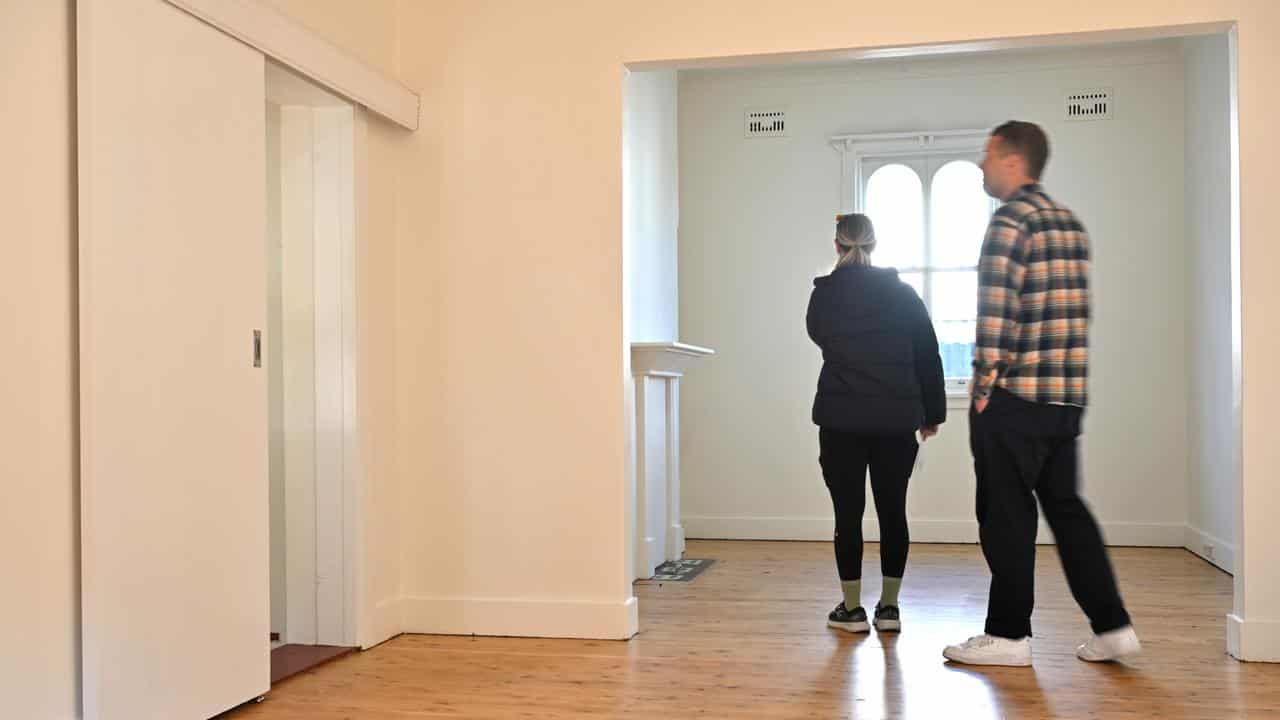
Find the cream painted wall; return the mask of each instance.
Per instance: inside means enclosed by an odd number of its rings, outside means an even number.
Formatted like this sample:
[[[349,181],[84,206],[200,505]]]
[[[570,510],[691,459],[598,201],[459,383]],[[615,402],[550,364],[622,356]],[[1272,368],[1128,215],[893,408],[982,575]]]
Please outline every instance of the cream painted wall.
[[[1230,571],[1234,562],[1239,490],[1236,480],[1238,469],[1229,398],[1231,394],[1230,255],[1221,248],[1229,225],[1230,197],[1228,46],[1226,37],[1191,39],[1186,42],[1186,169],[1185,220],[1188,234],[1190,299],[1188,306],[1188,356],[1191,366],[1189,429],[1189,524],[1188,547]]]
[[[715,362],[692,367],[684,384],[682,405],[684,516],[689,536],[829,540],[833,528],[830,501],[817,464],[817,432],[809,417],[821,355],[805,333],[804,316],[814,276],[830,270],[832,215],[854,203],[841,195],[841,159],[827,139],[841,133],[988,128],[1013,117],[1043,124],[1051,140],[1051,156],[1045,180],[1049,192],[1078,212],[1093,236],[1095,314],[1091,337],[1092,404],[1085,423],[1083,486],[1112,544],[1182,546],[1187,518],[1187,458],[1168,449],[1186,446],[1186,329],[1182,320],[1187,300],[1183,204],[1183,59],[1178,41],[1113,47],[1006,53],[978,57],[875,62],[825,68],[690,72],[681,77],[681,151],[680,318],[685,333],[721,351]],[[940,542],[976,542],[973,506],[974,483],[964,400],[924,451],[924,467],[913,476],[908,508],[915,540]],[[1065,95],[1088,88],[1111,88],[1116,100],[1113,120],[1075,123],[1064,118]],[[745,108],[786,107],[788,137],[756,139],[742,137]],[[867,532],[877,538],[875,513],[868,507]],[[1039,541],[1053,541],[1046,526]]]
[[[439,442],[419,433],[413,440],[439,453],[429,463],[406,460],[406,504],[417,517],[406,529],[405,589],[410,597],[446,599],[451,611],[530,608],[518,601],[571,604],[587,599],[613,604],[630,595],[623,570],[626,552],[624,396],[618,392],[624,330],[621,231],[622,64],[628,63],[1096,31],[1239,19],[1242,145],[1248,158],[1272,158],[1278,149],[1266,119],[1280,109],[1280,92],[1268,82],[1280,71],[1280,59],[1268,37],[1280,24],[1280,9],[1265,0],[1168,3],[1152,0],[1121,0],[1081,13],[1076,5],[1045,6],[1030,14],[1015,0],[995,0],[974,13],[973,7],[940,2],[862,7],[856,23],[834,22],[850,15],[847,3],[801,0],[776,13],[774,5],[717,0],[694,4],[661,0],[641,5],[610,3],[555,5],[445,3],[406,11],[405,27],[431,36],[404,46],[405,81],[426,92],[424,106],[447,142],[425,133],[409,164],[440,163],[405,179],[405,197],[440,213],[430,224],[416,220],[427,208],[406,216],[406,234],[426,234],[422,258],[402,256],[401,276],[432,284],[439,304],[403,303],[400,325],[422,335],[415,374],[438,372],[442,381],[404,392],[403,401],[425,415],[413,427],[444,429]],[[1267,201],[1280,186],[1273,162],[1244,163],[1246,357],[1272,357],[1279,344],[1257,319],[1280,307],[1262,274],[1269,264]],[[1259,368],[1247,376],[1245,472],[1249,482],[1246,540],[1273,547],[1278,537],[1262,520],[1280,510],[1280,491],[1265,481],[1280,452],[1266,437],[1267,410],[1280,400],[1280,385]],[[1280,577],[1271,577],[1258,554],[1257,577],[1243,588],[1250,619],[1280,620]],[[434,604],[405,608],[411,626],[428,627]],[[444,58],[437,93],[423,88],[434,59]],[[574,626],[584,629],[597,618],[582,615]]]
[[[622,64],[1084,32],[1239,20],[1245,273],[1264,272],[1269,247],[1248,237],[1264,238],[1266,199],[1280,187],[1275,167],[1246,159],[1276,154],[1266,118],[1280,107],[1280,97],[1267,81],[1280,69],[1275,47],[1265,39],[1280,26],[1280,9],[1265,0],[1194,1],[1173,5],[1153,0],[1120,0],[1082,15],[1072,6],[1047,7],[1028,15],[1015,0],[988,3],[981,14],[952,3],[866,8],[854,28],[830,18],[848,16],[848,5],[822,0],[801,1],[780,15],[722,0],[691,5],[665,0],[639,6],[604,3],[561,8],[514,3],[403,3],[399,33],[369,32],[367,22],[335,0],[321,4],[276,0],[340,44],[355,44],[372,61],[393,67],[400,36],[398,77],[423,94],[424,129],[400,145],[371,138],[370,167],[388,170],[384,190],[402,198],[398,245],[380,248],[373,300],[395,298],[379,320],[400,338],[392,360],[379,355],[378,392],[397,419],[398,432],[370,441],[403,479],[403,580],[406,628],[464,631],[485,625],[467,611],[528,610],[503,629],[536,634],[589,600],[612,606],[629,596],[625,484],[606,480],[625,476],[625,395],[617,392],[623,352],[621,213]],[[1261,372],[1246,377],[1244,473],[1258,480],[1246,490],[1245,537],[1263,547],[1280,543],[1264,521],[1280,509],[1280,494],[1263,481],[1280,456],[1265,440],[1266,410],[1280,400],[1280,387]],[[1262,552],[1251,556],[1261,572],[1240,587],[1241,617],[1258,618],[1259,636],[1279,641],[1280,579],[1264,571]],[[1249,356],[1272,357],[1280,342],[1247,321],[1277,307],[1261,274],[1246,309],[1243,347]],[[617,612],[577,613],[550,631],[617,630]],[[558,564],[571,555],[585,571],[566,579]],[[378,3],[373,14],[392,12]]]
[[[402,269],[402,356],[406,451],[406,524],[405,629],[425,631],[626,637],[634,629],[634,606],[624,566],[623,427],[621,380],[623,357],[620,216],[621,65],[611,65],[610,104],[618,116],[602,126],[584,121],[576,90],[562,102],[541,100],[553,85],[543,64],[550,55],[543,48],[534,62],[470,63],[544,23],[521,29],[501,13],[493,35],[472,5],[439,4],[432,7],[406,5],[405,25],[423,32],[404,48],[404,82],[423,93],[425,128],[414,136],[407,160]],[[574,201],[573,167],[603,148],[613,160],[593,181],[612,191],[603,207],[592,197]],[[603,256],[620,272],[612,276],[564,259]],[[578,139],[564,156],[545,156],[538,147],[546,141],[558,145],[567,133]],[[597,234],[582,231],[605,218],[614,219]],[[562,19],[579,10],[541,8]],[[566,72],[577,66],[566,57]]]
[[[396,77],[400,68],[401,37],[406,24],[399,22],[401,0],[362,0],[358,4],[348,0],[256,0],[262,4],[270,6],[328,40],[354,57],[385,73]]]
[[[397,605],[402,586],[402,473],[399,455],[399,412],[402,400],[398,385],[397,328],[398,315],[397,294],[398,243],[401,188],[398,154],[404,142],[404,130],[365,111],[357,110],[357,127],[363,118],[367,127],[363,149],[357,147],[357,163],[367,162],[367,185],[362,205],[357,205],[357,235],[358,373],[358,417],[362,438],[360,463],[368,479],[363,532],[367,551],[361,568],[365,576],[363,595],[364,614],[359,635],[361,646],[368,647],[401,632],[402,626]]]
[[[297,0],[279,4],[338,43],[368,58],[423,94],[424,128],[413,136],[371,119],[366,150],[370,181],[360,261],[363,461],[371,477],[367,596],[378,610],[361,623],[366,643],[399,631],[401,588],[414,598],[452,598],[445,613],[404,614],[420,628],[443,616],[442,626],[463,631],[466,610],[582,608],[581,599],[606,605],[604,613],[567,616],[555,631],[626,633],[628,583],[624,438],[621,217],[622,65],[628,63],[1081,32],[1238,20],[1244,308],[1242,346],[1245,364],[1242,544],[1237,603],[1246,655],[1280,658],[1280,579],[1268,560],[1280,541],[1280,489],[1268,480],[1280,454],[1267,429],[1280,387],[1267,364],[1280,350],[1264,319],[1280,312],[1268,275],[1280,251],[1269,244],[1269,202],[1280,190],[1280,143],[1269,126],[1280,109],[1280,49],[1270,40],[1280,28],[1280,8],[1268,0],[1187,1],[1119,0],[1081,14],[1075,5],[1046,6],[1031,14],[1016,0],[992,0],[979,12],[947,1],[868,7],[854,26],[831,19],[849,16],[847,2],[800,0],[777,15],[771,3],[655,1],[644,5],[603,3],[561,9],[515,3],[317,3]],[[5,597],[6,633],[31,647],[16,672],[5,672],[4,696],[42,716],[70,716],[76,706],[74,484],[71,121],[68,87],[48,80],[70,68],[68,10],[52,3],[11,3],[4,6],[5,91],[46,112],[2,116],[25,173],[4,178],[5,221],[19,223],[3,239],[24,261],[5,265],[6,310],[16,331],[5,334],[4,357],[27,358],[36,377],[9,375],[14,447],[48,449],[6,458],[5,477],[25,478],[8,499],[18,522],[3,524],[3,547],[25,551],[14,567],[31,591]],[[517,612],[512,630],[535,633]],[[29,238],[49,238],[48,245],[22,246]]]
[[[443,177],[444,158],[460,150],[450,136],[462,127],[461,88],[447,59],[459,34],[449,30],[462,20],[448,7],[408,3],[403,8],[402,24],[416,32],[415,52],[403,55],[401,80],[421,94],[423,111],[421,127],[408,141],[400,159],[404,197],[401,208],[396,279],[397,366],[402,369],[397,385],[402,397],[399,412],[399,459],[407,474],[403,475],[401,517],[403,528],[404,593],[411,593],[422,575],[436,574],[444,586],[458,585],[469,561],[469,551],[459,534],[473,519],[463,512],[464,485],[445,457],[444,448],[460,444],[461,436],[448,417],[446,399],[451,371],[442,338],[445,320],[446,283],[451,282],[446,269],[449,232],[443,222],[443,209],[455,187]],[[495,227],[491,238],[493,245],[500,243],[505,230]],[[455,281],[476,282],[479,274]],[[403,616],[401,604],[395,608]]]
[[[0,7],[0,96],[6,99],[0,119],[0,249],[0,356],[5,358],[0,390],[5,410],[0,416],[0,435],[5,439],[0,458],[0,482],[6,498],[0,505],[0,559],[9,580],[0,596],[0,636],[6,649],[0,656],[0,692],[6,717],[69,719],[79,715],[79,679],[78,454],[75,346],[76,340],[75,208],[72,31],[73,1],[30,3],[9,2]]]

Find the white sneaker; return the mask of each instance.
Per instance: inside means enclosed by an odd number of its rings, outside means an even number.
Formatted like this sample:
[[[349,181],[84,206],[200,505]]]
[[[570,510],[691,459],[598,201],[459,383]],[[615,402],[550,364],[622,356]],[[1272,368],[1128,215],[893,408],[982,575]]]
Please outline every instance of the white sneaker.
[[[1102,662],[1111,661],[1137,654],[1141,651],[1141,645],[1135,631],[1131,625],[1116,630],[1096,635],[1077,649],[1077,657],[1082,660],[1090,662]]]
[[[942,653],[946,659],[959,663],[975,665],[1028,666],[1032,663],[1030,638],[1014,640],[983,634],[971,638],[963,644],[947,646]]]

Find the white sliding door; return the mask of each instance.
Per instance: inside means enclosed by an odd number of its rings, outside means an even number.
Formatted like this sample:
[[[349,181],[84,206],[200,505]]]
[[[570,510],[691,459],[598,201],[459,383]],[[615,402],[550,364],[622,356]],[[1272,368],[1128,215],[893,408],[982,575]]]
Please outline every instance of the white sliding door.
[[[79,0],[77,19],[79,141],[83,636],[85,716],[93,720],[206,718],[266,692],[269,687],[269,614],[266,368],[255,366],[254,331],[266,329],[264,59],[260,53],[160,0]]]

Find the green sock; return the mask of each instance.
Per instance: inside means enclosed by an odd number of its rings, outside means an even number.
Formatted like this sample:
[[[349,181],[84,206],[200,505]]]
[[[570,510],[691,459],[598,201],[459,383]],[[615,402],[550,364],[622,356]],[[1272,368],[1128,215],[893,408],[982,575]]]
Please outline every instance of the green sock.
[[[879,603],[880,606],[897,606],[899,592],[902,582],[902,578],[898,578],[884,577],[881,596]]]
[[[850,581],[841,581],[841,585],[844,601],[845,608],[850,611],[860,606],[860,597],[861,579]]]

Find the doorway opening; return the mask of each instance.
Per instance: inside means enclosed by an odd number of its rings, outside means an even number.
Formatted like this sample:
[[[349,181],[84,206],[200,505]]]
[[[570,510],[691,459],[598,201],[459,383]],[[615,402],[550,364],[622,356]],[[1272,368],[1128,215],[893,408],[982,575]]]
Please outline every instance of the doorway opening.
[[[270,61],[266,69],[267,186],[268,350],[267,354],[270,503],[272,683],[354,650],[357,645],[355,603],[355,298],[355,140],[357,113],[351,104]]]
[[[1233,48],[1229,27],[1220,26],[1070,39],[1049,38],[972,48],[916,48],[760,61],[744,58],[706,63],[648,63],[630,68],[624,112],[624,334],[634,363],[639,343],[682,340],[714,348],[718,357],[689,367],[673,415],[680,515],[672,520],[689,539],[831,541],[833,517],[817,463],[817,441],[808,413],[821,358],[805,334],[804,317],[812,277],[830,271],[832,215],[859,209],[874,217],[880,248],[930,306],[955,392],[942,434],[928,443],[907,499],[912,542],[974,544],[973,481],[966,439],[964,376],[976,309],[976,255],[989,206],[975,164],[987,130],[1008,119],[1033,120],[1047,129],[1053,149],[1046,177],[1047,190],[1078,212],[1094,236],[1092,392],[1082,483],[1110,545],[1185,548],[1228,573],[1238,571],[1240,474],[1239,447],[1239,362],[1231,349],[1239,330],[1238,218],[1230,203],[1236,177]],[[633,460],[628,477],[630,557],[643,557],[645,481],[635,468],[646,448],[640,432],[651,419],[631,417],[626,432]],[[648,131],[635,120],[666,111],[679,137]],[[669,189],[679,200],[673,208],[651,200],[653,187]],[[873,511],[867,513],[863,537],[873,543],[879,535]],[[623,390],[633,411],[642,387],[634,382]],[[669,337],[649,337],[645,328],[669,329]],[[655,234],[670,219],[677,232]],[[631,578],[649,571],[635,560]],[[1053,542],[1044,525],[1038,541]],[[651,257],[674,258],[661,267]]]

